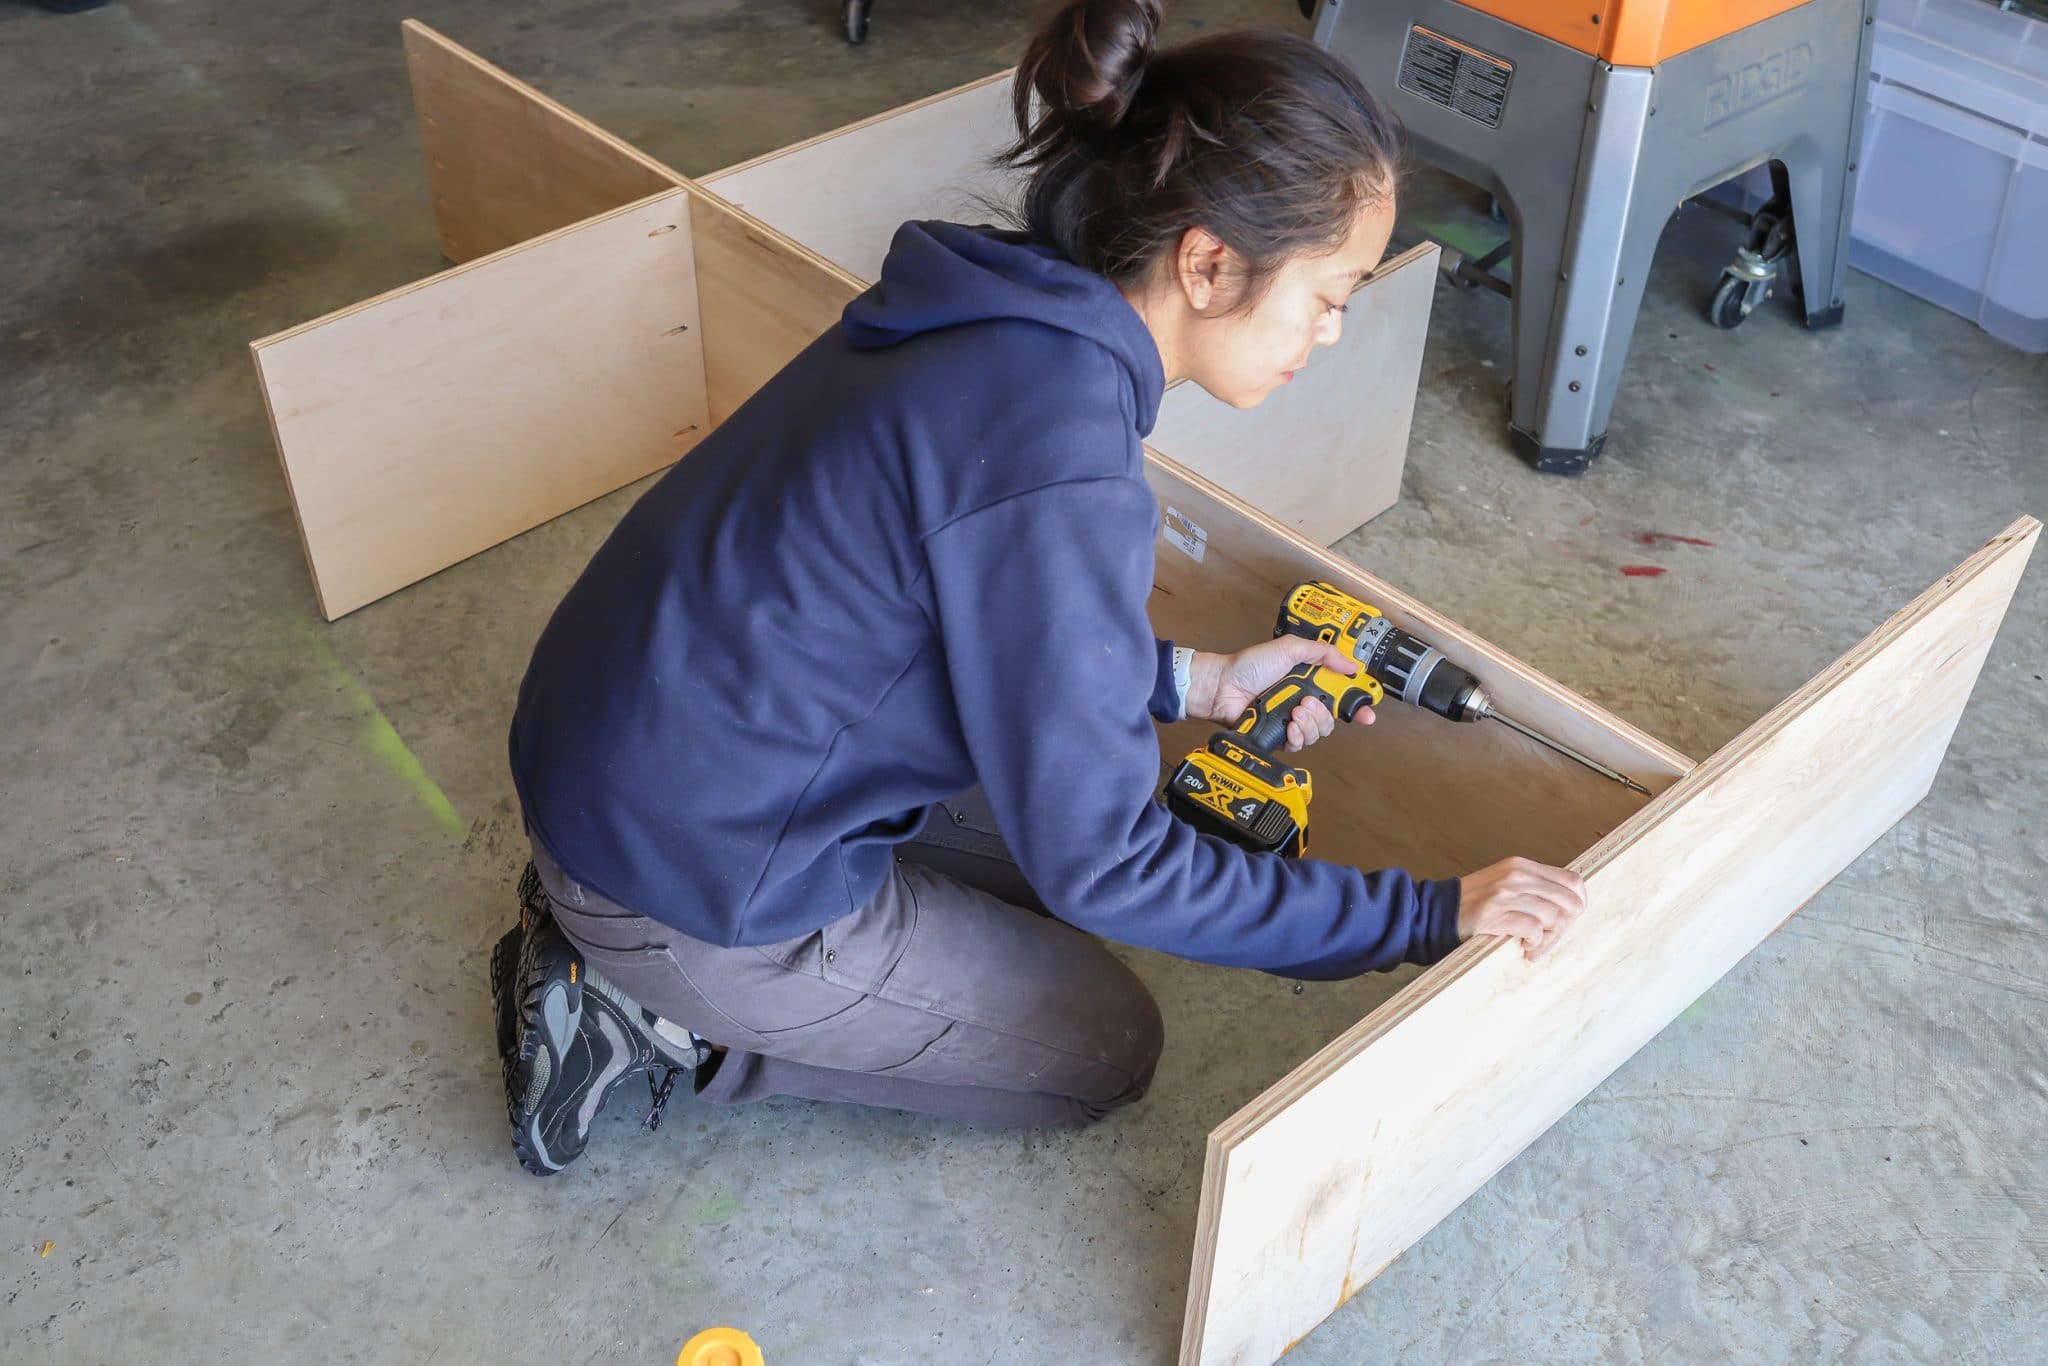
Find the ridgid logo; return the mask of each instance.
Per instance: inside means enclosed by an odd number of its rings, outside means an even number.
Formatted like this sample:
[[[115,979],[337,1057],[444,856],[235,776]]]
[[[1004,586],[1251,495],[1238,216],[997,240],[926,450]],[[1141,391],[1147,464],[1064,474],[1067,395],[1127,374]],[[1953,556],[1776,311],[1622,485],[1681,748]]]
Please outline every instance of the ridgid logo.
[[[1771,102],[1798,89],[1812,69],[1813,53],[1809,44],[1801,44],[1744,66],[1731,74],[1717,78],[1707,87],[1704,127],[1710,128],[1737,115]]]

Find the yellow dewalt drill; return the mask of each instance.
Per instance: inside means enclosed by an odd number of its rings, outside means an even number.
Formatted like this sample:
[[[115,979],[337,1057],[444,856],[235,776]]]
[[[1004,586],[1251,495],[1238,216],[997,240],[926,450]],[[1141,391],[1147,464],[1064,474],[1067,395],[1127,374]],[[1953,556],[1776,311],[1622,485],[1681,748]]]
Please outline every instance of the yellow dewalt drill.
[[[1179,764],[1167,783],[1167,805],[1197,828],[1251,848],[1294,857],[1306,853],[1310,775],[1273,757],[1285,743],[1288,719],[1301,701],[1319,699],[1340,722],[1350,722],[1360,707],[1380,705],[1388,695],[1454,721],[1469,722],[1491,718],[1646,796],[1649,790],[1583,754],[1500,713],[1478,680],[1423,640],[1392,625],[1379,610],[1325,581],[1296,584],[1283,601],[1275,632],[1331,643],[1358,663],[1359,673],[1350,676],[1320,664],[1304,663],[1256,697],[1228,732],[1221,732]]]

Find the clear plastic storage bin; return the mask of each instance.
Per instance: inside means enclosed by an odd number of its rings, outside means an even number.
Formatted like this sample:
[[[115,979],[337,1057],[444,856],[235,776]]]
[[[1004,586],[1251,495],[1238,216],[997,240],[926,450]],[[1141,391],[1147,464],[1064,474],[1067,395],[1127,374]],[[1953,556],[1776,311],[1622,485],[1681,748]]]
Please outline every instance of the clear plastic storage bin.
[[[1849,260],[1859,269],[1977,322],[1989,332],[2029,352],[2048,352],[2048,24],[1977,0],[1888,0],[1879,7]],[[1761,168],[1723,188],[1719,195],[1752,210],[1769,194],[1769,178]]]

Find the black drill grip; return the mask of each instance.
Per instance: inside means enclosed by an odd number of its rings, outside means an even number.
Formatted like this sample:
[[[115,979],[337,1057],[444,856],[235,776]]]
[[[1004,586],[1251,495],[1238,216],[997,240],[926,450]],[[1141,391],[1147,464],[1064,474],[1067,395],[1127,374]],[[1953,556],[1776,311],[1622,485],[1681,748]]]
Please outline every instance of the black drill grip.
[[[1270,756],[1283,751],[1287,738],[1287,725],[1296,707],[1310,698],[1321,700],[1337,720],[1348,723],[1362,706],[1369,705],[1375,700],[1370,689],[1361,680],[1312,662],[1297,665],[1291,672],[1259,695],[1246,709],[1233,728],[1248,746]]]

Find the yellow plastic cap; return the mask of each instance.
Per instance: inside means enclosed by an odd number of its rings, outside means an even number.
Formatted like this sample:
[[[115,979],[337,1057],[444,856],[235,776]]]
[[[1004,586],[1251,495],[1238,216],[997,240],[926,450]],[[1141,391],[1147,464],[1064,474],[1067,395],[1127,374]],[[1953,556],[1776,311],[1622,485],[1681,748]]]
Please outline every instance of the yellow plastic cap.
[[[766,1366],[761,1348],[744,1332],[730,1327],[719,1326],[702,1331],[684,1344],[677,1358],[677,1366]]]

